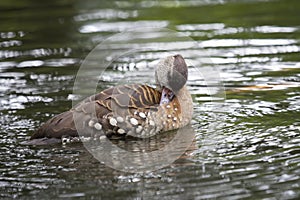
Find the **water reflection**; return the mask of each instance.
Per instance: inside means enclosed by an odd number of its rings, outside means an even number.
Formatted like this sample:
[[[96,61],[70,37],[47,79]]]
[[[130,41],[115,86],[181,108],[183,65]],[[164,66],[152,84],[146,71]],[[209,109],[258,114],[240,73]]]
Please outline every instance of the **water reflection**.
[[[39,57],[50,56],[54,55],[69,56],[71,52],[71,49],[69,48],[63,49],[65,48],[51,49],[39,48],[41,49],[36,49],[25,51],[12,51],[8,50],[0,51],[0,59],[12,58],[19,57],[32,56],[36,58]]]
[[[111,141],[105,138],[93,143],[89,142],[84,142],[85,147],[89,150],[97,160],[114,169],[133,173],[141,173],[150,172],[170,165],[181,156],[189,149],[195,149],[191,147],[196,133],[190,125],[179,130],[173,131],[167,134],[157,135],[153,137],[140,140],[133,140],[133,138],[123,141]]]
[[[82,33],[105,32],[121,32],[130,29],[144,27],[151,27],[162,28],[167,26],[168,24],[168,22],[160,21],[133,21],[131,22],[99,22],[91,24],[85,25],[82,27],[81,27],[79,31]]]
[[[91,11],[91,10],[87,13],[80,14],[74,17],[75,21],[86,21],[104,19],[119,19],[136,18],[138,15],[138,11],[136,10],[131,11],[112,9],[101,9],[99,10],[95,10]]]

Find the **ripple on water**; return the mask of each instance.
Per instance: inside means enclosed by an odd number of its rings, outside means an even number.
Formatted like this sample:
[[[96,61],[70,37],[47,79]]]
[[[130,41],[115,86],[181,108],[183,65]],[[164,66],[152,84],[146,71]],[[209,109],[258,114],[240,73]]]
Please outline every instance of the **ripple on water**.
[[[0,122],[0,198],[70,198],[75,197],[113,199],[160,199],[164,198],[171,199],[297,199],[300,195],[300,160],[299,137],[300,123],[298,118],[300,107],[299,76],[299,27],[293,25],[298,19],[297,2],[292,0],[287,4],[280,1],[253,1],[249,2],[221,1],[189,1],[115,1],[110,9],[107,2],[104,9],[101,1],[98,7],[86,3],[73,5],[49,1],[46,6],[38,9],[29,3],[25,6],[17,4],[18,13],[15,17],[23,16],[21,25],[11,14],[14,8],[1,12],[6,22],[1,23],[2,28],[10,27],[13,31],[0,31],[0,37]],[[21,146],[20,142],[28,139],[32,133],[41,123],[55,114],[67,110],[70,106],[70,100],[78,99],[77,95],[72,93],[73,85],[77,67],[81,61],[82,54],[107,38],[108,34],[151,25],[160,28],[174,28],[182,35],[187,35],[198,41],[195,46],[194,41],[183,41],[181,37],[175,40],[164,32],[136,32],[118,37],[98,52],[103,53],[110,49],[116,51],[121,48],[130,49],[138,49],[145,46],[144,40],[150,41],[147,45],[164,51],[152,49],[143,51],[133,55],[124,55],[115,61],[112,56],[106,59],[114,62],[100,78],[99,89],[103,89],[116,84],[137,82],[154,84],[153,70],[159,58],[169,55],[169,51],[183,54],[190,66],[188,86],[193,96],[195,111],[192,124],[195,130],[195,141],[185,154],[170,166],[146,174],[128,174],[116,171],[101,164],[90,155],[81,144],[61,145],[46,147],[35,147]],[[95,78],[84,77],[82,87],[90,92],[90,84],[99,81],[99,67],[86,73]],[[145,143],[151,148],[156,147],[153,143],[122,142],[123,145],[143,147]],[[201,16],[204,12],[193,12],[199,5],[199,11],[206,11],[212,8],[209,21]],[[157,38],[168,38],[157,42]],[[253,5],[256,9],[248,9]],[[21,30],[13,30],[15,26]],[[225,90],[226,95],[220,95]]]
[[[88,11],[90,12],[80,14],[74,17],[74,20],[79,22],[92,20],[107,19],[105,20],[112,19],[119,19],[136,18],[138,15],[138,11],[136,10],[130,11],[126,10],[110,9],[96,9],[98,10]]]
[[[71,48],[59,48],[55,49],[45,48],[41,48],[37,49],[34,49],[25,51],[9,50],[0,50],[0,59],[16,58],[21,57],[31,56],[35,58],[47,56],[56,55],[69,56],[72,51]]]
[[[53,147],[49,149],[45,148],[33,148],[19,144],[20,141],[24,141],[28,134],[28,130],[33,130],[36,126],[35,121],[16,116],[12,118],[7,116],[1,116],[2,125],[0,130],[2,133],[0,136],[0,142],[1,146],[0,153],[1,158],[0,163],[1,178],[0,179],[0,198],[18,198],[28,192],[32,192],[34,193],[48,188],[52,185],[62,184],[66,181],[60,178],[58,174],[63,168],[59,163],[59,159],[63,159],[71,161],[73,156],[77,157],[78,153],[76,151],[60,149],[62,147]],[[25,130],[24,126],[31,127]],[[58,163],[48,164],[54,161]],[[14,134],[15,131],[19,134]]]
[[[136,21],[132,22],[128,21],[129,22],[97,22],[84,25],[78,30],[82,33],[86,33],[103,32],[120,32],[125,31],[129,29],[137,29],[141,27],[149,27],[162,28],[167,27],[168,23],[167,21]]]

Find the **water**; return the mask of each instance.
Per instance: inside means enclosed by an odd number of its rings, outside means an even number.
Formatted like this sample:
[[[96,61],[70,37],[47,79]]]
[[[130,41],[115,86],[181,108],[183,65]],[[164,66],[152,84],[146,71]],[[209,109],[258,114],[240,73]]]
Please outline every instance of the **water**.
[[[300,197],[300,124],[299,120],[300,100],[300,57],[299,0],[282,1],[139,1],[86,1],[82,2],[54,1],[39,3],[32,1],[5,1],[0,2],[0,96],[0,157],[0,198],[43,198],[50,199],[75,197],[85,199],[224,199],[295,199]],[[99,163],[81,144],[59,145],[48,147],[33,147],[21,145],[41,123],[53,116],[70,108],[74,99],[73,88],[76,74],[81,62],[96,45],[113,34],[130,29],[138,28],[145,25],[171,29],[192,37],[200,46],[189,48],[186,42],[178,44],[173,41],[163,41],[162,45],[182,54],[203,73],[212,69],[219,70],[225,89],[226,97],[220,88],[194,73],[190,73],[189,87],[193,96],[195,111],[192,123],[196,140],[185,155],[169,166],[150,173],[138,174],[117,171]],[[167,53],[156,50],[148,50],[134,56],[124,56],[109,69],[101,80],[98,89],[103,89],[120,83],[120,80],[138,82],[153,82],[151,73],[153,69],[152,62],[162,57]],[[128,38],[124,37],[122,43],[130,45]],[[155,37],[158,32],[152,32],[146,37]],[[127,64],[136,63],[135,67]],[[92,92],[87,89],[84,94]]]

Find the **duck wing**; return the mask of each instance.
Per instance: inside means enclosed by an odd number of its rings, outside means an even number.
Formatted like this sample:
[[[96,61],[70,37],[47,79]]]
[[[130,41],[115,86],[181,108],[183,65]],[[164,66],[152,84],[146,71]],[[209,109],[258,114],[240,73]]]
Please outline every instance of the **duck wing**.
[[[92,136],[100,132],[106,136],[119,135],[126,135],[133,126],[140,128],[139,125],[145,123],[147,113],[151,110],[155,110],[159,105],[161,94],[159,91],[147,85],[131,84],[133,85],[123,85],[109,88],[97,94],[91,96],[76,105],[68,111],[62,113],[50,119],[39,128],[31,137],[31,139],[44,138],[44,137],[51,138],[60,138],[63,136],[69,136],[74,137],[78,136],[78,131],[81,136]]]

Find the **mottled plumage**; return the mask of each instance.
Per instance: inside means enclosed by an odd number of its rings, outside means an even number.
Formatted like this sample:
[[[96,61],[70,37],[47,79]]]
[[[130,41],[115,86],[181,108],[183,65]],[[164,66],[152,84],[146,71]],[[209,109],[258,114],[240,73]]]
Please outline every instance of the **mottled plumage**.
[[[176,129],[184,126],[190,122],[193,109],[191,97],[185,85],[187,77],[187,67],[183,58],[179,55],[168,57],[160,62],[156,71],[156,77],[159,87],[156,89],[146,85],[133,84],[129,85],[122,85],[110,88],[87,98],[69,110],[54,117],[49,120],[44,124],[32,135],[31,139],[44,138],[61,138],[64,136],[69,136],[74,137],[79,135],[84,136],[100,137],[104,135],[108,137],[122,137],[127,135],[138,137],[148,137],[162,131],[166,131]],[[177,85],[174,78],[178,79],[180,85]],[[165,96],[164,88],[170,95]],[[163,97],[168,99],[163,101]],[[164,81],[162,84],[160,80]],[[159,77],[165,77],[160,79]]]

